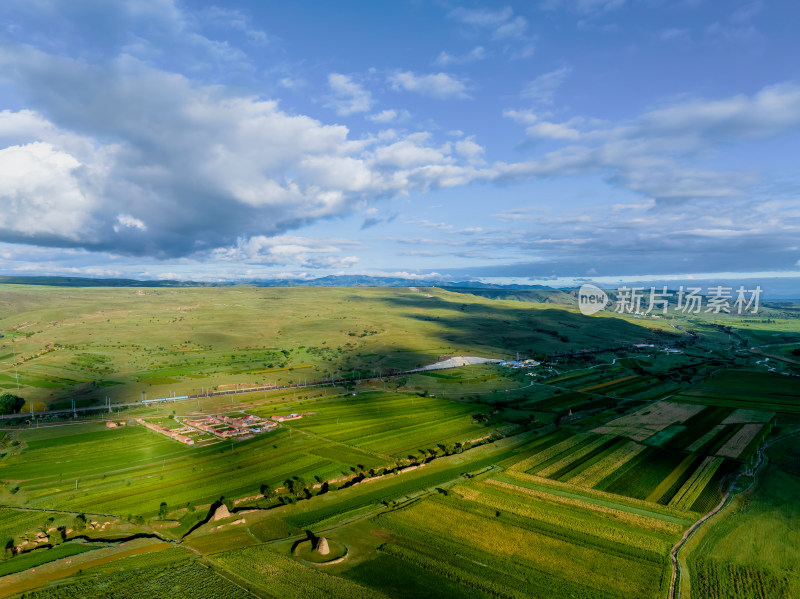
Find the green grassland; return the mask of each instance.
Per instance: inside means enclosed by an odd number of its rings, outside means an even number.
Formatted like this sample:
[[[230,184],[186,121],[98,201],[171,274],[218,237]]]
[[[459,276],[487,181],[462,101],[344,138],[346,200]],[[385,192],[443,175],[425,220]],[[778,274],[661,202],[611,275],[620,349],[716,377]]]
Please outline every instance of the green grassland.
[[[797,320],[787,312],[738,328],[733,318],[677,317],[674,321],[607,314],[585,318],[572,307],[481,297],[438,289],[308,288],[56,288],[0,286],[0,388],[19,392],[38,408],[137,400],[241,383],[280,383],[349,378],[347,385],[296,388],[116,409],[111,413],[11,422],[0,434],[0,538],[9,548],[0,564],[0,596],[63,597],[433,597],[666,597],[671,575],[670,550],[688,528],[714,508],[739,472],[754,465],[763,442],[800,427],[800,390],[794,377],[770,371],[750,346],[777,343],[776,353],[795,343]],[[774,445],[755,485],[699,529],[682,555],[691,576],[681,578],[682,597],[790,597],[797,594],[794,549],[794,501],[800,458],[791,442]],[[135,423],[139,416],[172,429],[187,417],[220,413],[236,416],[300,413],[304,416],[247,440],[188,446]],[[430,363],[450,354],[507,358],[519,353],[549,362],[530,370],[516,370],[488,364],[392,377],[385,374]],[[311,535],[325,535],[348,552],[336,564],[292,549]],[[646,419],[671,410],[680,417],[660,424]],[[222,500],[231,516],[209,519]],[[30,540],[52,534],[53,549]],[[104,419],[128,424],[108,429]],[[665,353],[662,346],[680,347],[681,353]]]
[[[110,396],[115,400],[136,399],[143,390],[153,397],[180,394],[229,383],[297,382],[301,376],[313,380],[359,371],[372,374],[377,369],[406,369],[436,361],[439,355],[480,355],[488,357],[508,357],[517,353],[557,353],[575,349],[651,341],[678,335],[657,330],[665,324],[657,321],[646,323],[650,328],[612,317],[597,318],[587,327],[588,319],[572,309],[556,309],[551,305],[492,300],[435,289],[420,291],[389,288],[208,288],[122,289],[4,286],[0,290],[0,331],[15,333],[0,340],[0,355],[13,354],[20,363],[17,374],[7,356],[0,366],[0,386],[14,389],[18,373],[23,396],[31,401],[51,404],[68,397],[90,402]]]

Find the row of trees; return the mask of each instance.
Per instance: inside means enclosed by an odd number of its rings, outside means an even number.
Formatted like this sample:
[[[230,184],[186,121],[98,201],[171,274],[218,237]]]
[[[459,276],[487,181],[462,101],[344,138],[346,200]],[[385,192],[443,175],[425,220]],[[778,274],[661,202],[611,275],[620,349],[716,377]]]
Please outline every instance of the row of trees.
[[[19,413],[26,401],[21,397],[8,393],[3,393],[0,397],[0,414],[12,414]]]
[[[403,464],[399,462],[392,466],[368,469],[362,463],[350,468],[355,476],[342,483],[339,488],[345,488],[369,478],[376,477],[398,472],[404,468],[428,462],[436,458],[460,453],[473,447],[493,442],[503,437],[502,434],[495,433],[474,442],[439,444],[432,448],[418,450],[420,455],[409,454],[407,463]],[[315,485],[320,484],[316,495],[322,495],[338,487],[318,476],[314,476],[315,482],[310,483],[301,476],[294,476],[285,480],[283,486],[286,490],[287,494],[279,494],[277,489],[266,483],[260,486],[260,492],[267,505],[277,500],[283,504],[312,498]],[[212,514],[218,505],[225,504],[231,512],[234,508],[233,500],[221,497],[212,507]],[[159,504],[158,517],[162,520],[166,520],[169,510],[168,504],[163,501]],[[76,530],[82,530],[85,526],[85,516],[79,515],[73,525]],[[143,516],[128,516],[128,520],[138,524],[144,524]],[[195,508],[189,504],[185,505],[189,512],[194,512]]]

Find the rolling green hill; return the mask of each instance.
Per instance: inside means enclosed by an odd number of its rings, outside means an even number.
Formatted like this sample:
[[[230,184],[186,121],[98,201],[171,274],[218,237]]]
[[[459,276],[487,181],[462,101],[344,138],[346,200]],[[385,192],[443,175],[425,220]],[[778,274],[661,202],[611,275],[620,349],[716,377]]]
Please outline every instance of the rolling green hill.
[[[608,316],[588,318],[571,308],[483,298],[435,288],[266,288],[242,287],[182,288],[88,288],[2,285],[0,293],[0,381],[0,388],[16,391],[18,374],[21,395],[37,405],[58,405],[58,400],[77,398],[79,402],[137,399],[143,391],[151,397],[188,393],[223,384],[322,380],[336,373],[402,370],[434,362],[442,355],[472,355],[505,359],[520,354],[540,356],[584,349],[603,348],[673,338],[676,332],[665,332],[666,323],[657,321],[643,323]]]

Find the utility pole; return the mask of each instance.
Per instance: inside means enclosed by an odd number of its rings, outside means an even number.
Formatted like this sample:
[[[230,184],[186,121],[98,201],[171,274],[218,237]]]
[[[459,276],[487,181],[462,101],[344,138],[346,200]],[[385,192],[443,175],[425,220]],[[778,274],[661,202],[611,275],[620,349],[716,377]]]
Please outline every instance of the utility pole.
[[[14,358],[15,374],[16,378],[17,390],[19,393],[20,387],[18,371],[18,366],[17,364],[15,347],[16,339],[12,344],[12,349],[14,353]]]

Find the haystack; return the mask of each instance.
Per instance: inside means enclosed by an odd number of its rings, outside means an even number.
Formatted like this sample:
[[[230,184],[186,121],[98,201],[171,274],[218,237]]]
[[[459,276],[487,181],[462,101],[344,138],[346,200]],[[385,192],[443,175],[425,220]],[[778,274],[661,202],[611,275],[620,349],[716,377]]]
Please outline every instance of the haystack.
[[[320,537],[317,543],[316,550],[319,554],[324,555],[329,555],[330,551],[329,545],[327,539],[324,537]]]
[[[226,505],[222,504],[215,510],[212,520],[216,521],[224,519],[229,518],[231,515]]]

